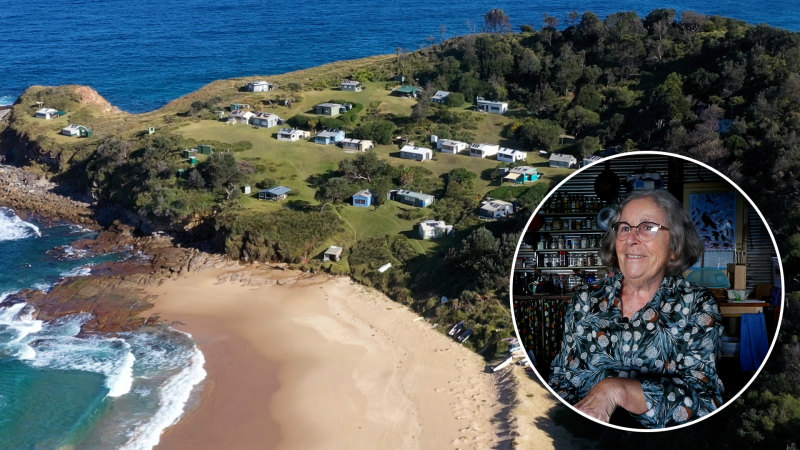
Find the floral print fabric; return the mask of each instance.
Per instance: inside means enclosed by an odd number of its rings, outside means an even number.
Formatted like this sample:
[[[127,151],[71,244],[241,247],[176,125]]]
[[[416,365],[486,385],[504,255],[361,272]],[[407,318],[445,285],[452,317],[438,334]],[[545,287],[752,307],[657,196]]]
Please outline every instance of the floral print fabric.
[[[648,410],[644,415],[631,415],[646,428],[657,428],[678,425],[705,415],[714,410],[722,403],[723,386],[717,374],[715,361],[721,332],[721,314],[714,298],[708,290],[693,285],[680,277],[665,277],[653,299],[627,321],[622,316],[621,302],[622,274],[579,289],[569,303],[565,316],[564,337],[561,350],[553,362],[549,385],[572,405],[587,395],[598,382],[608,377],[634,378],[642,383]]]

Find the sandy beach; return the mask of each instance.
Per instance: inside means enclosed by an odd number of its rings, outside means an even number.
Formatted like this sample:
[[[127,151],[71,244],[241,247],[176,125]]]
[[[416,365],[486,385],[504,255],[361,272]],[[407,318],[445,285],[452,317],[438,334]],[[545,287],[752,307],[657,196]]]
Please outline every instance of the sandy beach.
[[[509,370],[497,374],[485,373],[485,360],[442,334],[405,307],[346,278],[271,269],[264,266],[242,266],[183,275],[147,289],[162,319],[193,335],[206,358],[207,375],[200,394],[179,424],[166,430],[158,449],[210,448],[511,448],[513,440],[534,448],[555,448],[554,438],[569,443],[569,436],[559,436],[558,427],[540,427],[555,402],[546,391],[531,379],[518,383],[519,375]],[[518,387],[526,393],[519,406],[515,406]],[[519,408],[527,408],[523,420],[513,416]]]

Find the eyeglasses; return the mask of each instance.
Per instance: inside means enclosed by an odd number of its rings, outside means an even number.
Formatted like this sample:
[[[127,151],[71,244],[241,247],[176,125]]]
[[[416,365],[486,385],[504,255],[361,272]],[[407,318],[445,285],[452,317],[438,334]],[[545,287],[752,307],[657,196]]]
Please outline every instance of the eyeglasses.
[[[668,228],[656,223],[646,221],[634,226],[631,225],[625,222],[618,222],[612,225],[612,228],[616,235],[616,240],[622,240],[627,239],[632,229],[636,229],[638,237],[643,241],[650,241],[655,238],[659,230],[669,230]]]

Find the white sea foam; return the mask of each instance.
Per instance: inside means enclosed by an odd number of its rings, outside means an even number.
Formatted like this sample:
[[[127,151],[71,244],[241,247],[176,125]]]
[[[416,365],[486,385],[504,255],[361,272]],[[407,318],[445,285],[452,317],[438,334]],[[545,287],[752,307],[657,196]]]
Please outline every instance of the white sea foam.
[[[81,259],[86,257],[90,255],[89,251],[85,249],[77,249],[71,245],[67,245],[62,247],[63,257],[67,259]]]
[[[123,358],[118,368],[107,377],[106,381],[106,385],[109,389],[108,397],[118,397],[127,394],[131,389],[133,382],[133,369],[135,361],[134,355],[129,350]]]
[[[4,308],[0,308],[0,325],[9,337],[2,345],[2,353],[23,360],[30,360],[36,357],[36,352],[28,343],[26,338],[31,334],[35,334],[42,330],[43,325],[42,321],[33,319],[32,314],[33,310],[28,304],[21,302]],[[4,297],[9,294],[3,294]]]
[[[69,225],[70,233],[75,234],[80,234],[94,231],[89,228],[78,224],[71,224]]]
[[[76,267],[72,269],[62,272],[60,275],[65,278],[68,277],[74,277],[87,276],[91,275],[92,268],[92,264],[88,264],[88,265]]]
[[[81,326],[93,318],[93,314],[86,312],[61,317],[50,322],[47,325],[39,334],[43,338],[74,337],[81,331]]]
[[[0,241],[11,240],[15,240],[27,238],[35,236],[40,238],[41,232],[37,226],[19,218],[11,209],[0,207]]]
[[[137,424],[127,435],[128,441],[120,448],[128,450],[150,450],[159,443],[161,435],[165,429],[178,422],[183,413],[193,388],[207,376],[204,368],[205,358],[198,348],[194,346],[189,365],[180,370],[177,374],[168,379],[158,390],[159,402],[159,408],[149,420]]]
[[[105,384],[109,391],[107,395],[115,398],[130,392],[133,380],[133,369],[135,358],[130,350],[130,345],[122,339],[97,336],[82,338],[65,336],[40,340],[35,347],[37,353],[36,358],[28,362],[33,367],[64,370],[74,370],[98,373],[106,377]]]
[[[48,292],[53,286],[53,284],[49,283],[34,283],[32,287],[32,289],[38,290],[44,292]]]

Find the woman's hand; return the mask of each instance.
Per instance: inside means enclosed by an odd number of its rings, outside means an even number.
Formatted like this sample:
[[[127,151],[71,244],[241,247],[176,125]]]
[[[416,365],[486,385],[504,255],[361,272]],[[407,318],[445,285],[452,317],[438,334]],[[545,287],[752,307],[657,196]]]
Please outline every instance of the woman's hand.
[[[635,414],[644,414],[647,410],[644,394],[641,384],[635,380],[611,377],[600,381],[582,400],[575,404],[576,408],[587,415],[604,422],[609,422],[611,416],[617,407],[621,407]]]

